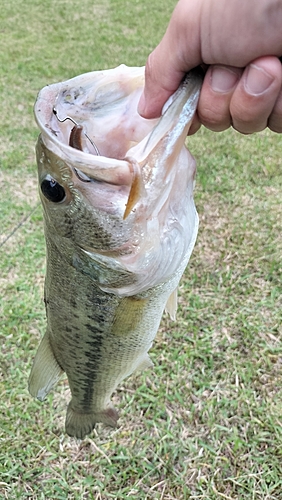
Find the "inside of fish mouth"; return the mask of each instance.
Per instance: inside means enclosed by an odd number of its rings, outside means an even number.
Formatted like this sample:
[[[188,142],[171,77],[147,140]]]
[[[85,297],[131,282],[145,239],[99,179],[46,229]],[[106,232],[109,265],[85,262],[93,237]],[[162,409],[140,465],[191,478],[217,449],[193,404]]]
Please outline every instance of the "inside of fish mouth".
[[[83,134],[89,142],[94,150],[95,155],[101,155],[96,145],[92,139],[88,135],[83,128],[83,126],[78,124],[72,117],[68,116],[62,118],[58,116],[57,108],[53,107],[53,113],[56,117],[59,122],[63,123],[68,120],[71,121],[74,125],[71,130],[69,137],[69,146],[81,151],[84,151],[83,142]],[[85,180],[84,178],[80,180]]]
[[[57,96],[53,104],[50,118],[49,127],[56,136],[57,140],[70,147],[91,155],[97,156],[99,155],[108,158],[123,160],[130,149],[139,143],[152,132],[159,119],[147,120],[141,117],[137,111],[137,106],[142,87],[132,94],[123,99],[111,103],[95,107],[95,103],[89,102],[83,103],[80,107],[80,103],[66,103],[61,92]]]

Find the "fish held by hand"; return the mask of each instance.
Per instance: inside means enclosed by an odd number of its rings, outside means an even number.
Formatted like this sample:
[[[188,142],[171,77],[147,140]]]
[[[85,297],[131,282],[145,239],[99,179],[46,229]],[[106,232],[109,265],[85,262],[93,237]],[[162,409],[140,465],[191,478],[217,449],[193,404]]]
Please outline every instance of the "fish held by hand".
[[[47,256],[47,264],[44,295],[47,319],[47,329],[36,354],[29,380],[29,391],[35,397],[42,401],[58,381],[64,371],[67,375],[72,397],[67,409],[66,433],[81,439],[91,432],[97,422],[112,426],[117,424],[118,415],[111,402],[111,396],[121,381],[134,372],[152,365],[148,353],[157,332],[164,308],[174,317],[176,312],[177,286],[190,257],[197,236],[198,218],[193,199],[195,161],[184,145],[188,130],[194,116],[203,78],[197,70],[191,71],[171,99],[160,119],[146,120],[138,115],[137,106],[144,84],[144,68],[130,68],[123,65],[114,69],[84,74],[67,81],[45,87],[39,94],[35,107],[35,117],[41,132],[37,145],[38,180],[43,211]]]

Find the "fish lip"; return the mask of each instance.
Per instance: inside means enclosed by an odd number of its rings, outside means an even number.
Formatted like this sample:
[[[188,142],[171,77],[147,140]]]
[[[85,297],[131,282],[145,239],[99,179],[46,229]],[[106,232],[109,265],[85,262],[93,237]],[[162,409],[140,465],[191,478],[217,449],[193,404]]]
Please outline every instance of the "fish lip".
[[[94,179],[92,179],[85,174],[80,170],[76,168],[73,168],[73,170],[79,180],[83,182],[90,182]],[[83,174],[84,176],[86,178],[83,178]]]
[[[112,181],[113,180],[106,179],[104,173],[99,175],[99,173],[94,172],[86,167],[81,166],[80,170],[76,167],[72,167],[72,169],[76,176],[81,182],[88,183],[94,182],[97,183],[101,183],[105,182],[110,185],[115,186],[122,186],[126,185],[125,179],[121,177],[116,179],[116,182]],[[130,184],[127,184],[130,186],[132,182],[131,183],[131,178],[130,180]]]

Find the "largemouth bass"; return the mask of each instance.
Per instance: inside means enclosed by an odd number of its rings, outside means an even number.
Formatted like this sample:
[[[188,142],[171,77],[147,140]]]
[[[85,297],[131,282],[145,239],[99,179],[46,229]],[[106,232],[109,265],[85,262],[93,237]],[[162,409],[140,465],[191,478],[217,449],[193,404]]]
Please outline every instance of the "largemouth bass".
[[[29,381],[30,394],[42,401],[66,371],[72,396],[66,415],[66,433],[81,439],[91,432],[97,422],[116,427],[118,414],[111,402],[111,396],[121,381],[137,370],[141,370],[152,365],[148,353],[157,332],[164,308],[174,317],[176,312],[177,287],[195,244],[198,226],[198,218],[193,199],[195,161],[184,145],[188,130],[196,110],[202,79],[198,70],[190,71],[159,120],[145,120],[138,115],[137,107],[144,83],[144,68],[129,68],[123,65],[115,69],[88,73],[64,82],[45,87],[39,94],[35,107],[35,117],[41,131],[37,145],[37,155],[39,188],[43,209],[47,256],[47,265],[44,296],[47,318],[47,329],[36,354]]]

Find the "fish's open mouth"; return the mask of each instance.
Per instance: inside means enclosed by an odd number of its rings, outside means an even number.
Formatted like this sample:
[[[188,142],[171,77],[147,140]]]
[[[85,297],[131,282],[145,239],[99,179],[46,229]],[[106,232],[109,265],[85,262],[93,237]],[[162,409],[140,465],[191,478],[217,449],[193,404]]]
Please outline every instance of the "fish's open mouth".
[[[72,171],[74,179],[84,184],[85,191],[90,182],[102,182],[109,185],[110,192],[117,187],[127,196],[127,203],[121,202],[125,207],[124,218],[128,215],[139,200],[145,196],[144,186],[153,182],[155,191],[162,198],[165,185],[173,186],[175,173],[173,166],[180,152],[195,112],[202,78],[196,74],[185,78],[166,110],[160,119],[146,120],[139,115],[137,109],[144,84],[144,68],[129,68],[122,65],[114,70],[101,71],[84,74],[64,82],[47,86],[40,92],[35,107],[35,117],[41,130],[42,140],[45,146],[64,162],[64,166]],[[166,157],[166,168],[156,160]]]
[[[158,120],[147,120],[138,115],[137,108],[144,83],[144,68],[134,68],[129,71],[127,67],[121,65],[119,75],[114,79],[110,78],[111,70],[89,73],[64,82],[46,87],[40,93],[35,108],[35,115],[40,129],[62,146],[67,146],[91,156],[98,156],[118,160],[123,160],[131,148],[139,143],[151,132]]]
[[[135,168],[128,156],[128,152],[149,136],[158,120],[145,120],[137,113],[137,107],[144,83],[144,68],[129,68],[120,65],[120,72],[110,70],[85,74],[67,81],[45,87],[39,94],[35,107],[35,116],[41,131],[42,139],[46,146],[66,162],[73,172],[76,179],[86,184],[103,182],[116,187],[124,186],[131,195],[128,201],[127,213],[136,197],[140,192],[140,168],[137,173]]]
[[[110,70],[88,73],[64,82],[47,86],[40,92],[35,107],[35,118],[41,130],[42,139],[45,145],[62,159],[73,171],[76,179],[84,183],[99,182],[104,182],[113,186],[125,186],[130,193],[136,174],[131,161],[127,160],[128,152],[133,147],[137,145],[150,134],[158,120],[145,120],[137,113],[137,107],[144,83],[144,68],[128,68],[122,65],[118,71]],[[138,191],[136,182],[132,192]]]

